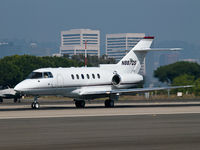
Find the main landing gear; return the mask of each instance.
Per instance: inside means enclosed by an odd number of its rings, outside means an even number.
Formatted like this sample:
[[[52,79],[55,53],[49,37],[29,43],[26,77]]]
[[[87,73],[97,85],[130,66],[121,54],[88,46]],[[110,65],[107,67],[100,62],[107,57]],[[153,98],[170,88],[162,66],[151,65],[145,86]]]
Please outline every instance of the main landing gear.
[[[109,108],[114,107],[114,100],[105,100],[105,102],[104,103],[106,108]]]
[[[111,94],[109,95],[109,99],[105,100],[105,104],[104,102],[106,108],[113,108],[114,107],[114,103],[116,103],[113,101],[117,101],[119,98],[119,93],[115,93],[117,94]],[[85,100],[81,99],[74,99],[76,108],[84,108],[85,106]]]
[[[37,102],[38,98],[39,97],[35,97],[34,100],[34,101],[31,105],[32,109],[39,109],[40,107],[39,103]]]
[[[83,100],[74,100],[75,102],[76,108],[84,108],[85,106],[85,101]]]
[[[105,100],[105,104],[104,102],[106,108],[110,108],[114,107],[114,101],[117,101],[119,98],[119,93],[115,94],[112,94],[110,95],[108,100]]]
[[[18,103],[16,102],[20,103],[21,101],[19,97],[19,100],[16,96],[13,100],[14,103]]]
[[[0,103],[3,103],[3,98],[0,97]]]

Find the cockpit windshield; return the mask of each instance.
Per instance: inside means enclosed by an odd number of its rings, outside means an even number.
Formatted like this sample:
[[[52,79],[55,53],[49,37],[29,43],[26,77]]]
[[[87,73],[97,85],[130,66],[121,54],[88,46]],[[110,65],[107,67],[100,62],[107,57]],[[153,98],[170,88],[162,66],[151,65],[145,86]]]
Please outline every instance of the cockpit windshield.
[[[28,79],[38,79],[43,77],[42,72],[33,72],[29,74]]]
[[[43,75],[44,78],[53,78],[53,76],[51,72],[44,72]]]
[[[53,76],[51,72],[32,72],[32,74],[31,72],[27,78],[28,79],[36,79],[49,78],[53,78]]]

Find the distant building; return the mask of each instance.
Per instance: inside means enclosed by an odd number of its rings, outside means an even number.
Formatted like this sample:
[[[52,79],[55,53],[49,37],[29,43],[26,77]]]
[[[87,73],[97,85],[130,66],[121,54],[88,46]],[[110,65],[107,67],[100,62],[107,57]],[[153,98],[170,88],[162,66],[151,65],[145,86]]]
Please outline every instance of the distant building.
[[[145,37],[145,33],[118,33],[116,34],[106,34],[106,55],[111,58],[113,58],[117,61],[118,61],[124,57],[141,39]],[[145,75],[145,61],[144,61],[141,67],[141,74]]]
[[[199,63],[199,59],[181,59],[180,61],[191,62],[200,64]]]
[[[169,54],[164,54],[160,55],[159,62],[160,66],[171,64],[176,62],[179,61],[179,54],[177,53],[173,53]]]
[[[32,42],[31,44],[30,42],[30,47],[37,47],[37,43]]]
[[[70,56],[78,54],[85,54],[85,44],[86,46],[87,54],[92,55],[94,55],[100,57],[100,32],[99,30],[81,29],[73,29],[71,30],[65,31],[61,31],[61,39],[60,54],[63,55],[68,55]]]
[[[139,41],[144,37],[145,37],[145,34],[143,33],[119,33],[117,34],[106,34],[106,55],[109,57],[115,58],[118,61],[128,53],[130,49],[134,47],[138,42]]]
[[[9,43],[7,42],[0,42],[0,46],[5,45],[9,45]]]
[[[51,55],[54,57],[61,57],[61,54],[59,53],[55,53]]]

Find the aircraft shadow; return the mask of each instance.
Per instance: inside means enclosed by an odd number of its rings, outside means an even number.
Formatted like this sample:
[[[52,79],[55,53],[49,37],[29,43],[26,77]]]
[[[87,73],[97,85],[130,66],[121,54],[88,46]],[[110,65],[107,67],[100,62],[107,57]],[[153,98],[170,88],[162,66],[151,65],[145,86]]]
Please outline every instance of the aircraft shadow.
[[[110,109],[125,108],[123,109],[130,108],[140,108],[157,107],[185,107],[196,106],[200,106],[200,104],[138,104],[140,105],[136,104],[137,105],[131,104],[132,105],[128,104],[129,105],[116,105],[115,107],[111,108],[106,108],[103,106],[87,106],[87,104],[85,108],[77,108],[74,106],[52,106],[54,105],[50,106],[44,106],[40,105],[40,109],[36,109],[35,111],[46,110],[64,110],[68,109],[66,110],[81,109]],[[0,112],[3,111],[26,111],[35,110],[30,107],[26,107],[28,108],[5,108],[1,109],[0,107]]]

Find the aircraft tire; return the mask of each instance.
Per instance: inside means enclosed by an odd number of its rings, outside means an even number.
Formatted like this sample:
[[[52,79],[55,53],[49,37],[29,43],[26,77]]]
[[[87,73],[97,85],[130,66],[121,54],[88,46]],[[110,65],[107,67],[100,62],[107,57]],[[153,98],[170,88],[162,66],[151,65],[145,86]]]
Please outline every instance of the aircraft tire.
[[[34,101],[31,105],[31,106],[33,110],[35,106],[34,103]]]
[[[76,108],[84,108],[85,106],[85,101],[83,100],[77,100],[79,101],[75,101]]]
[[[114,101],[112,100],[105,100],[105,107],[108,108],[114,107]]]
[[[15,96],[14,101],[15,104],[18,100]]]
[[[39,103],[37,102],[33,102],[31,105],[32,109],[39,109],[40,107]]]

